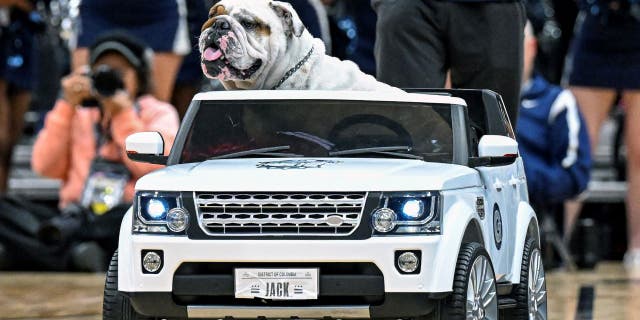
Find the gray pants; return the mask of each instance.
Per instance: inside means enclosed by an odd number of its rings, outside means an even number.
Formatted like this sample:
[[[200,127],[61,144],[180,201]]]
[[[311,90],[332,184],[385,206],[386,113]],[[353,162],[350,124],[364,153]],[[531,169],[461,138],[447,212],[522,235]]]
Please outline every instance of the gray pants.
[[[514,128],[517,115],[522,74],[523,54],[523,31],[526,18],[524,6],[520,1],[506,2],[453,2],[433,0],[372,0],[378,15],[375,50],[378,80],[400,88],[439,88],[444,86],[447,72],[451,70],[451,83],[453,88],[474,88],[491,89],[502,95],[510,118]]]

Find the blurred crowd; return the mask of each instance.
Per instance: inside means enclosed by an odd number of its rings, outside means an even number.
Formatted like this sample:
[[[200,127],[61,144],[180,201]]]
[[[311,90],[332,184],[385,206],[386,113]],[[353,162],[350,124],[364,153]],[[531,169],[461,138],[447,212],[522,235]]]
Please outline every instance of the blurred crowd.
[[[124,139],[133,132],[158,131],[163,135],[168,150],[194,93],[222,89],[218,81],[203,78],[196,42],[214,0],[0,0],[0,268],[63,270],[103,270],[116,245],[120,220],[132,200],[134,180],[158,167],[131,162],[124,153]],[[640,114],[640,0],[522,0],[486,1],[452,0],[430,1],[396,0],[290,0],[310,32],[324,41],[329,55],[353,61],[364,71],[389,84],[404,88],[434,87],[489,88],[502,95],[525,161],[531,201],[541,215],[553,215],[553,208],[564,207],[558,232],[569,239],[582,205],[574,198],[586,189],[590,178],[591,154],[598,144],[599,130],[613,108],[625,111],[626,177],[629,182],[627,208],[628,244],[625,265],[640,269],[640,153]],[[58,206],[46,206],[36,201],[6,196],[13,149],[21,139],[35,139],[31,164],[36,174],[61,180]],[[37,115],[25,131],[24,121],[27,110]]]

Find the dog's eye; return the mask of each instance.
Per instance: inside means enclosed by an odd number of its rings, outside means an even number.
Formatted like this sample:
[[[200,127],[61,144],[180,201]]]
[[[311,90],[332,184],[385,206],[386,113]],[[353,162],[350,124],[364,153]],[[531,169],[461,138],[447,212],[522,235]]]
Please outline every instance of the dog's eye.
[[[257,24],[254,22],[247,20],[243,20],[242,22],[241,20],[241,25],[246,29],[253,29],[257,27]]]

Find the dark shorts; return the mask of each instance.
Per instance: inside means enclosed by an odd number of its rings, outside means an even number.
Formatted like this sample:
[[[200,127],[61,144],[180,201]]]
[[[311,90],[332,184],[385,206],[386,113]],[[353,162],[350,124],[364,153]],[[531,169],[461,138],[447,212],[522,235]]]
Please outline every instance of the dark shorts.
[[[607,24],[602,24],[600,18],[583,12],[578,20],[579,28],[572,46],[572,57],[568,66],[569,80],[570,85],[577,86],[611,88],[619,90],[626,89],[640,89],[640,22],[631,18],[623,19],[613,19]]]
[[[198,39],[202,25],[208,18],[208,7],[207,9],[203,0],[187,0],[188,15],[187,17],[189,32],[192,44],[191,52],[186,56],[184,58],[176,79],[176,84],[181,85],[199,85],[203,79],[203,75],[200,63],[200,54],[197,47]]]
[[[78,47],[89,47],[99,35],[107,31],[118,29],[125,30],[142,40],[156,52],[171,52],[182,55],[186,54],[191,50],[191,45],[186,18],[186,7],[185,0],[134,1],[130,0],[82,0],[80,7],[80,17],[78,43]]]
[[[35,47],[35,35],[26,28],[15,28],[5,27],[0,32],[0,79],[17,88],[23,90],[31,90],[34,86],[35,78],[35,66],[36,52]]]

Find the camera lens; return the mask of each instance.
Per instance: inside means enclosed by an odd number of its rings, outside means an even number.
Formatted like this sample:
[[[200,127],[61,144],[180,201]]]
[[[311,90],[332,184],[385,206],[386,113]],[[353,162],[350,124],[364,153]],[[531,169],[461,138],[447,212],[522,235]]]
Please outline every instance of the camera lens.
[[[124,85],[121,74],[117,70],[113,69],[107,65],[99,65],[96,69],[91,75],[93,88],[99,95],[104,96],[110,96],[114,95],[117,90],[124,88]]]

